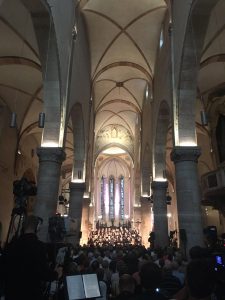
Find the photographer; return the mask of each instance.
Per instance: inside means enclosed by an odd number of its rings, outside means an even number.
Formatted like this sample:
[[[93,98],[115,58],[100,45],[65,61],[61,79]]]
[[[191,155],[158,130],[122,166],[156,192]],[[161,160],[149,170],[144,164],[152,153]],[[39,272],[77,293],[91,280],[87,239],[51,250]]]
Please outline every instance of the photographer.
[[[3,268],[3,277],[5,285],[5,300],[40,300],[44,299],[43,292],[43,283],[55,280],[61,275],[62,270],[59,268],[55,270],[51,270],[48,264],[45,244],[38,240],[36,233],[37,233],[40,219],[36,216],[30,215],[25,220],[23,227],[23,234],[8,245],[2,258]]]

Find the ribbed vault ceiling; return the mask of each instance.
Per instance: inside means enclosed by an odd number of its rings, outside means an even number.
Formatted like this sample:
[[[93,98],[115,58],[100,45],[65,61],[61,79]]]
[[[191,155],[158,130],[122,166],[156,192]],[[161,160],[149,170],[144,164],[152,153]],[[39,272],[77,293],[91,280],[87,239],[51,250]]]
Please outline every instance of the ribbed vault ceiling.
[[[124,145],[129,144],[128,139],[134,141],[137,115],[141,114],[145,92],[147,86],[151,87],[154,74],[155,61],[159,43],[159,39],[166,8],[165,0],[122,0],[110,0],[106,1],[98,0],[81,1],[88,30],[91,59],[92,81],[93,90],[92,93],[96,116],[95,128],[96,140],[96,149],[115,143]],[[130,151],[130,145],[127,145]]]
[[[135,128],[141,114],[147,84],[151,90],[154,75],[156,58],[159,45],[159,37],[166,10],[166,0],[81,0],[80,4],[86,21],[90,48],[92,80],[92,95],[95,111],[95,132],[96,140],[103,136],[102,143],[98,144],[104,149],[109,146],[120,143],[124,146],[124,136],[128,146],[135,138]],[[42,91],[43,81],[36,38],[30,14],[20,0],[5,0],[0,2],[1,6],[0,13],[0,34],[1,38],[0,53],[0,105],[8,107],[9,111],[16,111],[17,115],[18,132],[20,136],[31,135],[40,143],[42,130],[37,127],[38,114],[43,110],[43,98]],[[225,41],[224,37],[225,21],[223,14],[225,7],[225,1],[221,0],[213,10],[204,43],[200,68],[198,86],[200,93],[206,96],[220,87],[224,89],[225,85]],[[72,128],[68,128],[67,141],[66,147],[68,160],[65,165],[71,168],[73,155],[73,137]]]

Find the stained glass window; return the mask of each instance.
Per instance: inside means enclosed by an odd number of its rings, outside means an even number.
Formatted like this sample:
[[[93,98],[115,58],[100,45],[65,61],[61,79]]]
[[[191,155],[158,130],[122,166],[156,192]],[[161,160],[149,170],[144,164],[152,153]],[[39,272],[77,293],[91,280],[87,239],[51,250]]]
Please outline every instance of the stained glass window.
[[[105,184],[105,180],[103,176],[102,175],[101,182],[101,199],[100,197],[101,201],[101,213],[103,220],[105,216],[105,201],[104,196]]]
[[[115,216],[115,210],[114,199],[115,181],[114,177],[110,176],[109,181],[109,216],[110,220],[114,220]]]
[[[122,175],[120,178],[120,219],[123,220],[124,220],[124,178]]]

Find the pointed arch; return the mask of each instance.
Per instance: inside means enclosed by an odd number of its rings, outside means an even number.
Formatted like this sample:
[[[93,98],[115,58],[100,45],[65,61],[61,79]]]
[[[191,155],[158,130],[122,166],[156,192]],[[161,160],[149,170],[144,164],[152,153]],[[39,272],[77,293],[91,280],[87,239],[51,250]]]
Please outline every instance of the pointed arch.
[[[59,147],[63,147],[63,140],[60,136],[62,113],[62,102],[60,82],[60,66],[58,48],[54,22],[51,10],[47,2],[48,1],[32,0],[34,1],[25,0],[21,0],[30,13],[36,35],[39,50],[43,80],[44,110],[46,114],[45,125],[42,138],[42,147],[50,147],[54,146]]]
[[[176,112],[174,118],[175,118],[176,128],[174,128],[175,140],[175,146],[193,146],[197,145],[196,139],[195,116],[195,106],[197,95],[197,79],[200,63],[201,54],[211,12],[215,5],[217,4],[218,0],[213,1],[209,0],[199,0],[193,2],[187,24],[185,37],[183,45],[182,58],[180,67],[177,97]]]

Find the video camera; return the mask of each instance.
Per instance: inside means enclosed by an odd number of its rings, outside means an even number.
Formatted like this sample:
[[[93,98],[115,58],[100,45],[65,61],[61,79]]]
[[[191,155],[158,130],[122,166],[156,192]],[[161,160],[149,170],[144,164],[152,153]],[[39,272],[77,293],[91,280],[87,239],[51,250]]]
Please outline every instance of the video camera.
[[[37,188],[35,184],[35,182],[29,181],[24,177],[22,177],[22,179],[14,181],[13,184],[13,193],[15,197],[15,203],[17,208],[25,208],[27,204],[27,200],[29,196],[35,196],[37,193]]]

